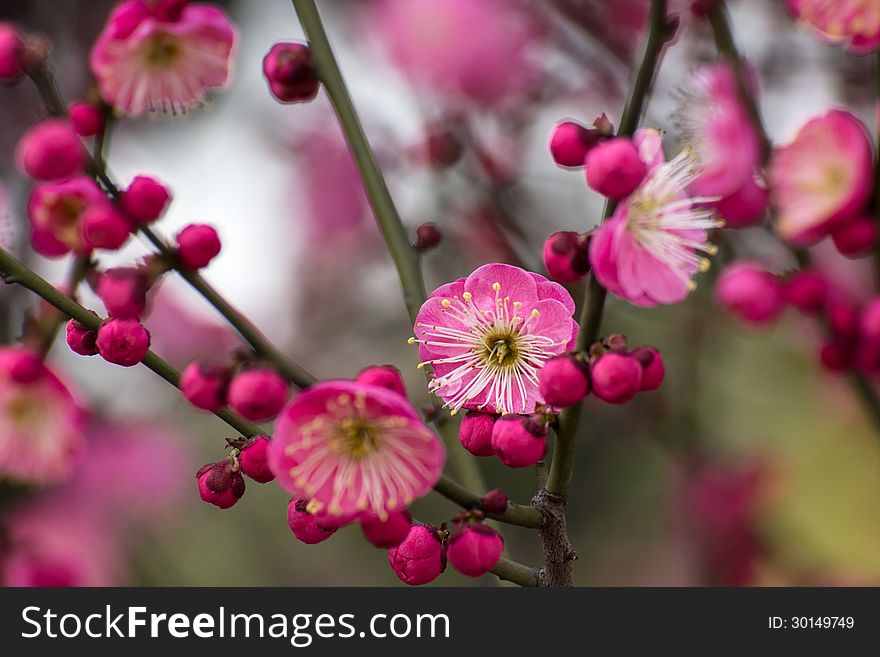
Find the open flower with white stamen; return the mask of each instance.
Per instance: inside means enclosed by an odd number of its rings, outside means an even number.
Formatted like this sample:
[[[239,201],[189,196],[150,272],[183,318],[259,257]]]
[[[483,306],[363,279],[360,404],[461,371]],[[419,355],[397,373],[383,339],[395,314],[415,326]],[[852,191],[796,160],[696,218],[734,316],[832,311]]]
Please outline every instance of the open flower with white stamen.
[[[279,417],[269,452],[270,467],[283,487],[298,497],[309,499],[309,513],[334,517],[340,524],[357,519],[387,519],[390,513],[404,509],[415,499],[429,492],[439,479],[445,460],[445,451],[441,442],[424,424],[415,408],[401,395],[385,388],[348,380],[334,380],[319,383],[300,393],[290,401]]]
[[[419,344],[422,366],[431,366],[434,376],[429,386],[454,413],[463,408],[494,413],[530,413],[543,401],[538,380],[538,372],[547,360],[566,351],[577,335],[578,325],[572,318],[574,303],[565,288],[538,275],[506,264],[488,264],[477,269],[468,277],[443,286],[434,291],[420,309],[410,342]]]
[[[208,89],[224,87],[228,80],[237,30],[221,8],[208,4],[162,1],[150,3],[140,0],[125,0],[116,6],[91,51],[91,66],[104,100],[126,114],[138,116],[149,110],[160,110],[174,113],[183,112],[201,102]]]
[[[704,204],[718,200],[713,197],[689,197],[686,190],[699,174],[698,160],[694,151],[687,147],[675,158],[651,169],[645,179],[632,195],[619,205],[613,216],[597,229],[590,244],[590,259],[592,270],[599,282],[611,292],[635,305],[650,306],[679,302],[695,287],[692,276],[709,268],[709,260],[704,256],[716,254],[716,247],[708,242],[707,230],[721,226],[722,222]]]

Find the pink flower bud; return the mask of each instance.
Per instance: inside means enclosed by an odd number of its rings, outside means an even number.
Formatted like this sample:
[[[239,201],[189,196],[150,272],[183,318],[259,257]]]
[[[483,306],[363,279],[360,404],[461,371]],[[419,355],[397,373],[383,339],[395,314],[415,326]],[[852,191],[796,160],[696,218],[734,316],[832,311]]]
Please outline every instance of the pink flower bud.
[[[4,354],[8,360],[3,363],[6,372],[12,380],[19,384],[26,385],[37,382],[47,376],[48,370],[42,359],[36,354],[27,349],[18,349]]]
[[[149,176],[139,175],[134,177],[128,188],[120,193],[120,203],[123,210],[130,218],[141,224],[147,224],[159,218],[166,209],[171,199],[171,195],[167,188],[159,181]]]
[[[725,227],[735,229],[759,224],[766,215],[769,204],[769,190],[764,186],[759,184],[753,177],[749,177],[740,189],[728,196],[721,199],[716,205],[717,214],[725,221]]]
[[[146,296],[149,284],[146,273],[141,269],[134,267],[121,267],[107,270],[99,275],[96,290],[110,316],[122,318],[139,318],[145,310],[147,301]]]
[[[632,399],[641,389],[641,382],[643,374],[643,369],[639,361],[631,355],[622,353],[607,352],[602,355],[592,364],[591,369],[592,388],[595,395],[604,401],[615,404],[622,404]]]
[[[66,341],[71,350],[76,353],[81,355],[88,356],[96,355],[98,352],[96,344],[97,332],[90,330],[76,320],[71,319],[66,326]]]
[[[397,546],[407,538],[412,524],[412,514],[405,508],[404,510],[390,513],[386,521],[377,519],[361,521],[361,527],[366,540],[378,548],[388,549]]]
[[[837,373],[842,372],[850,368],[853,362],[853,355],[851,349],[846,345],[834,340],[829,340],[824,343],[820,350],[820,360],[824,368],[831,372]]]
[[[546,438],[547,434],[545,425],[542,419],[537,415],[524,416],[511,414],[502,416],[494,424],[491,442],[497,456],[501,462],[510,467],[524,467],[536,464],[543,458],[546,451],[547,443]]]
[[[599,193],[616,200],[623,199],[634,191],[645,177],[648,168],[641,159],[637,148],[629,138],[619,137],[602,143],[590,150],[586,157],[587,181],[590,188]]]
[[[562,121],[555,126],[551,135],[549,146],[552,157],[555,163],[560,166],[572,168],[578,168],[583,167],[587,154],[591,147],[588,129],[575,121]]]
[[[205,267],[221,252],[221,243],[217,232],[213,227],[203,224],[190,224],[181,230],[176,236],[178,256],[184,267],[195,270]]]
[[[275,475],[269,467],[268,460],[268,450],[270,443],[270,439],[265,436],[258,436],[249,440],[248,442],[242,449],[239,456],[241,471],[247,476],[259,483],[267,483],[275,479]]]
[[[197,473],[197,482],[201,499],[222,509],[227,509],[235,505],[245,492],[245,482],[240,472],[234,466],[230,459],[225,459],[216,463],[204,465]]]
[[[388,553],[389,564],[397,576],[405,583],[416,586],[425,584],[434,580],[445,570],[446,562],[445,553],[436,528],[430,526],[412,525],[405,539],[398,545],[390,549]]]
[[[494,489],[484,494],[480,500],[479,508],[487,514],[495,514],[499,515],[504,513],[507,509],[509,503],[509,499],[506,493],[500,489]]]
[[[364,369],[357,375],[355,380],[363,384],[372,385],[388,389],[404,397],[407,396],[405,385],[400,372],[394,365],[383,365],[381,366],[370,366]]]
[[[858,321],[859,333],[862,339],[868,341],[875,343],[880,343],[880,297],[874,297],[865,304],[862,309]]]
[[[467,451],[476,456],[492,456],[495,451],[492,445],[492,438],[493,428],[496,420],[496,416],[470,409],[464,416],[459,427],[459,439],[461,444]]]
[[[276,372],[266,369],[254,369],[243,371],[236,375],[230,383],[227,396],[229,405],[249,421],[262,421],[275,417],[284,405],[289,392],[288,384]]]
[[[714,292],[715,299],[720,305],[746,322],[758,325],[768,323],[774,320],[784,308],[783,287],[776,276],[762,268],[759,264],[747,261],[740,261],[729,266],[722,272],[716,284]]]
[[[154,4],[153,13],[157,20],[167,22],[177,22],[181,18],[183,11],[189,3],[189,0],[159,0]]]
[[[103,323],[98,332],[96,342],[98,351],[103,358],[109,362],[125,367],[129,367],[140,363],[148,352],[150,343],[150,333],[135,319],[113,318]]]
[[[22,74],[22,59],[24,48],[24,44],[20,34],[16,29],[6,22],[0,24],[0,80],[5,81],[13,80]]]
[[[225,406],[230,376],[228,368],[220,366],[215,367],[203,365],[197,362],[192,362],[181,372],[180,389],[183,395],[194,407],[204,410],[214,412]]]
[[[834,232],[832,238],[834,245],[842,255],[852,258],[861,257],[869,253],[877,242],[878,230],[874,219],[867,217],[861,217],[853,221],[849,222]]]
[[[650,346],[641,346],[633,350],[631,354],[639,363],[642,367],[642,371],[640,391],[650,391],[658,389],[664,380],[665,374],[665,368],[660,351],[656,347]]]
[[[338,526],[322,523],[319,517],[308,512],[308,502],[293,497],[288,504],[288,525],[296,538],[304,544],[316,544],[325,540],[338,530]]]
[[[273,96],[282,103],[292,103],[309,101],[317,95],[320,83],[315,73],[310,50],[306,45],[299,43],[275,43],[263,59],[263,72]]]
[[[784,294],[786,302],[805,313],[817,313],[824,309],[828,296],[828,283],[825,277],[815,270],[804,270],[794,274],[785,285]]]
[[[71,104],[68,109],[68,113],[74,130],[77,134],[83,137],[93,136],[100,132],[104,127],[105,119],[103,112],[97,107],[89,103],[83,101],[79,101]]]
[[[131,227],[125,216],[109,203],[97,203],[88,207],[82,215],[82,237],[86,245],[92,248],[99,249],[116,250],[123,246],[131,234]]]
[[[459,573],[472,577],[478,577],[490,571],[497,563],[501,556],[504,546],[504,540],[496,531],[485,525],[477,524],[456,528],[448,542],[447,551],[448,560]]]
[[[45,119],[28,130],[18,143],[16,154],[20,168],[31,177],[38,180],[53,180],[67,177],[82,169],[86,161],[86,154],[82,143],[68,120],[64,119],[50,118]]]
[[[574,405],[583,400],[590,391],[589,370],[585,363],[572,354],[566,354],[549,359],[538,372],[538,379],[540,386],[540,392],[545,402],[552,406],[562,408]]]
[[[544,265],[549,275],[553,280],[565,283],[581,280],[590,270],[590,263],[588,253],[588,246],[589,240],[587,236],[573,231],[559,231],[550,235],[544,243],[543,252]]]
[[[437,170],[441,170],[452,166],[460,159],[464,151],[461,141],[455,131],[438,124],[429,129],[423,143],[413,151],[418,160]]]
[[[441,241],[442,235],[437,226],[429,222],[418,226],[416,233],[416,240],[414,247],[419,253],[424,253],[437,247]]]

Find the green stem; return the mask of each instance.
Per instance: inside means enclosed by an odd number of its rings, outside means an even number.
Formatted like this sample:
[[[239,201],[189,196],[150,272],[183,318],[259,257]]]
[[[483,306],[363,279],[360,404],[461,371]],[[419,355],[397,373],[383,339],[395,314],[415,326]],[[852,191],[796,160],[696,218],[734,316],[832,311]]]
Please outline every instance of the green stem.
[[[100,328],[103,320],[94,313],[62,293],[6,251],[0,247],[0,273],[7,283],[14,283],[26,288],[44,299],[67,317],[74,319],[91,330],[96,331]],[[148,368],[175,387],[179,387],[180,372],[150,350],[142,362]],[[231,411],[224,409],[214,414],[244,436],[249,437],[262,434],[260,428],[241,418]]]
[[[533,529],[540,528],[544,521],[542,514],[531,506],[510,503],[507,510],[502,514],[489,514],[489,517],[505,523]],[[466,509],[478,508],[480,501],[480,497],[451,479],[444,476],[435,486],[434,490],[451,501]]]
[[[637,128],[658,67],[663,48],[670,36],[666,10],[666,0],[652,0],[649,14],[648,33],[643,56],[622,113],[617,135],[622,136],[632,136]],[[559,418],[559,428],[545,488],[551,494],[563,497],[567,495],[572,477],[577,429],[581,413],[580,404],[564,409]],[[581,328],[575,348],[580,351],[587,348],[599,338],[607,293],[595,277],[591,275],[579,319]],[[610,200],[606,204],[602,219],[604,223],[613,213],[617,204]]]
[[[720,1],[715,3],[707,16],[712,29],[717,50],[732,64],[736,81],[737,91],[758,136],[761,149],[762,161],[766,163],[770,158],[772,151],[772,143],[767,134],[755,97],[750,88],[745,67],[745,61],[738,49],[732,33],[726,8],[724,2]]]
[[[364,184],[369,202],[396,267],[410,319],[413,323],[426,296],[418,255],[412,247],[402,222],[367,139],[333,53],[314,0],[293,0],[293,5],[308,40],[316,72],[324,86],[352,152]]]
[[[533,587],[537,586],[537,578],[534,568],[525,565],[505,558],[501,558],[491,572],[501,579],[509,581],[524,587]]]

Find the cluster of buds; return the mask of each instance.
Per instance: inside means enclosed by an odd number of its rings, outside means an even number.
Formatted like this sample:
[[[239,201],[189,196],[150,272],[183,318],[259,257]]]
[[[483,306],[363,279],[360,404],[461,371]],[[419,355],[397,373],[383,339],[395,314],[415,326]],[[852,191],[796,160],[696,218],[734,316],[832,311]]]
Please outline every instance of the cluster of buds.
[[[560,122],[555,126],[550,139],[549,148],[554,161],[557,165],[570,168],[584,168],[588,153],[601,143],[613,138],[614,128],[604,113],[593,122],[592,127],[587,127],[577,122],[568,120]]]
[[[589,250],[590,232],[584,233],[578,233],[574,231],[558,231],[550,235],[545,242],[543,248],[543,263],[550,278],[561,283],[571,283],[582,279],[590,272]]]
[[[267,453],[271,439],[267,436],[257,436],[252,438],[228,440],[228,445],[233,448],[229,456],[217,462],[204,465],[196,474],[198,488],[201,499],[221,509],[228,509],[235,505],[244,494],[246,487],[244,475],[259,483],[268,483],[276,477],[268,466]]]
[[[544,456],[547,446],[547,419],[543,414],[521,415],[511,414],[499,416],[472,410],[466,413],[460,425],[459,439],[463,447],[475,456],[496,456],[501,462],[510,467],[524,467],[538,463]]]
[[[192,362],[181,372],[180,390],[190,404],[201,410],[215,412],[228,405],[243,417],[252,421],[264,421],[274,418],[281,410],[290,395],[290,385],[274,370],[261,363],[252,353],[242,351],[238,353],[231,364],[221,365]]]

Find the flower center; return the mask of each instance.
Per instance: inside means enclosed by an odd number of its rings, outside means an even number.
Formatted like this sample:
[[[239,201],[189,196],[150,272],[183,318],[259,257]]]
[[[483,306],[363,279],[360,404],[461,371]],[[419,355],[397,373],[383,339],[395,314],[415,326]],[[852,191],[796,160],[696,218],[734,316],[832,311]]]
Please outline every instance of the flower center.
[[[340,420],[338,431],[332,442],[334,448],[338,452],[357,460],[363,459],[378,450],[381,436],[375,425],[364,417],[356,416]]]
[[[22,429],[36,425],[39,426],[42,411],[41,406],[38,400],[27,394],[20,394],[13,397],[7,405],[7,415],[10,419],[12,424],[18,429]]]
[[[159,34],[145,42],[144,57],[147,63],[153,66],[160,67],[167,67],[174,63],[181,54],[181,50],[178,40],[170,34]]]
[[[485,334],[480,351],[484,361],[501,367],[515,366],[520,356],[517,334],[514,330],[507,330],[491,329]]]

